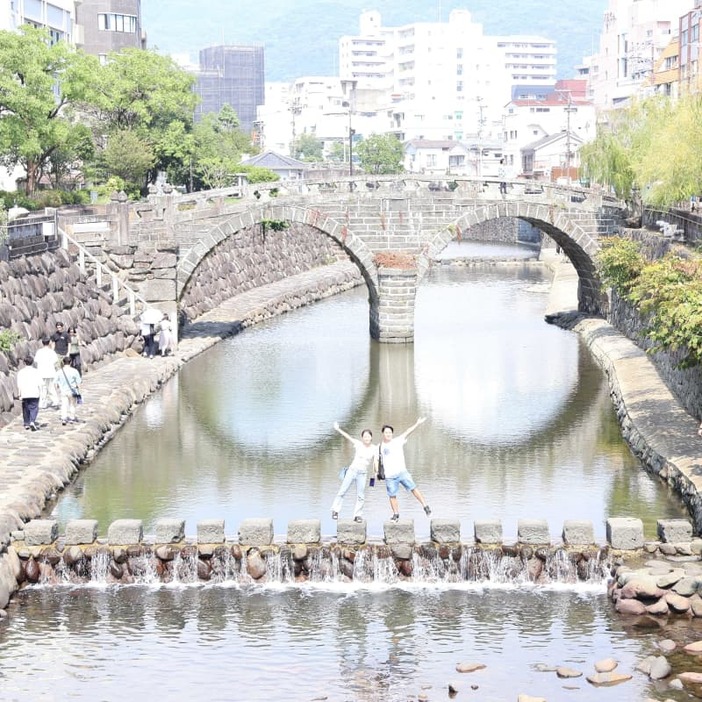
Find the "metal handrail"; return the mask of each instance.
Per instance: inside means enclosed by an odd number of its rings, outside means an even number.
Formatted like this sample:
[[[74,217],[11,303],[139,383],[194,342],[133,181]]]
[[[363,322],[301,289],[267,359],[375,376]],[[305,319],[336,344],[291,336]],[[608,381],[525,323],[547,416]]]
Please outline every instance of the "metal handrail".
[[[130,316],[137,318],[137,302],[141,303],[144,309],[150,305],[145,299],[125,283],[96,257],[89,252],[75,239],[66,233],[62,228],[57,226],[57,230],[61,241],[61,248],[67,251],[69,242],[78,248],[78,262],[79,268],[83,274],[87,274],[86,258],[90,260],[95,267],[95,279],[98,287],[102,287],[103,274],[108,275],[110,279],[113,304],[119,304],[119,298],[120,289],[124,290],[127,295]]]

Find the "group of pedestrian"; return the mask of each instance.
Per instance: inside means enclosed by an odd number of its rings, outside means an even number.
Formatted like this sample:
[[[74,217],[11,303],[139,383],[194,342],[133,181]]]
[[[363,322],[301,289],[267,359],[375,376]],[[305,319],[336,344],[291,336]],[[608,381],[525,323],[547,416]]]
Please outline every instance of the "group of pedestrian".
[[[22,368],[18,371],[16,380],[22,405],[23,422],[26,430],[37,431],[40,427],[37,421],[39,409],[59,408],[62,425],[78,422],[76,414],[77,405],[82,402],[80,387],[82,379],[82,364],[80,354],[81,342],[76,329],[72,327],[66,331],[62,322],[57,322],[54,334],[42,340],[42,344],[33,357],[28,356],[24,359]]]
[[[404,452],[404,446],[409,435],[427,420],[421,416],[413,425],[397,436],[394,435],[394,428],[387,424],[381,428],[382,439],[378,445],[373,444],[371,429],[363,429],[360,441],[342,430],[336,421],[333,428],[353,444],[355,451],[353,461],[343,472],[342,484],[331,506],[333,519],[338,519],[344,495],[355,482],[356,488],[356,501],[354,509],[354,521],[359,523],[363,521],[362,513],[365,500],[365,491],[367,484],[374,485],[377,478],[384,479],[392,512],[391,521],[396,522],[400,519],[397,495],[401,485],[417,499],[427,516],[431,515],[431,510],[406,467]]]
[[[168,314],[162,314],[158,311],[150,308],[141,316],[140,333],[144,343],[142,355],[151,359],[159,352],[163,357],[169,355],[175,352],[176,344],[175,334],[172,323]]]

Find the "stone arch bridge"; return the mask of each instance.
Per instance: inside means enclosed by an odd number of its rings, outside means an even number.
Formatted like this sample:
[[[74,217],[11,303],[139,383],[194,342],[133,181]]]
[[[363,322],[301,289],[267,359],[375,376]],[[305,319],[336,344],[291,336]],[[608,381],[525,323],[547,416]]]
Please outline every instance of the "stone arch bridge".
[[[394,176],[364,176],[325,182],[296,181],[283,183],[249,184],[242,182],[232,188],[181,195],[172,192],[151,194],[147,202],[134,205],[120,217],[128,222],[116,235],[119,244],[163,239],[176,242],[174,303],[178,301],[198,266],[221,242],[245,228],[280,221],[310,225],[339,243],[358,266],[369,290],[370,335],[383,342],[411,342],[413,338],[415,293],[432,260],[450,241],[462,239],[473,225],[500,218],[520,218],[551,237],[575,266],[579,279],[579,310],[595,314],[602,312],[603,300],[593,258],[600,245],[600,237],[616,234],[623,211],[622,203],[596,190],[527,180],[508,181],[506,194],[501,193],[498,180],[446,176],[442,178],[398,175]]]

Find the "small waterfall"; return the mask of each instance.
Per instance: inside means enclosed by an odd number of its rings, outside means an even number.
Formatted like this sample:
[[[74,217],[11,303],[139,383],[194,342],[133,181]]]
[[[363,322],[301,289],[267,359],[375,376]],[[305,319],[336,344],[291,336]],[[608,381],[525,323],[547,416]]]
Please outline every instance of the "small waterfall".
[[[171,564],[172,577],[171,582],[174,584],[186,584],[198,582],[198,560],[196,551],[194,549],[184,553],[180,552],[177,553]]]
[[[99,584],[103,584],[107,583],[110,570],[110,564],[112,560],[111,554],[106,550],[98,550],[92,557],[90,560],[90,582]]]
[[[101,548],[68,564],[63,559],[39,562],[38,582],[49,585],[88,582],[99,584],[137,583],[144,584],[189,584],[201,582],[234,583],[247,586],[262,583],[287,585],[306,582],[314,584],[350,583],[391,585],[406,582],[434,584],[550,585],[554,584],[605,583],[609,576],[610,565],[607,550],[592,548],[576,551],[563,548],[520,546],[485,547],[461,544],[447,546],[432,544],[389,546],[382,544],[366,544],[354,549],[333,544],[298,547],[283,546],[252,549],[223,547],[203,556],[192,544],[161,555],[149,548],[126,555],[113,553],[109,548]]]

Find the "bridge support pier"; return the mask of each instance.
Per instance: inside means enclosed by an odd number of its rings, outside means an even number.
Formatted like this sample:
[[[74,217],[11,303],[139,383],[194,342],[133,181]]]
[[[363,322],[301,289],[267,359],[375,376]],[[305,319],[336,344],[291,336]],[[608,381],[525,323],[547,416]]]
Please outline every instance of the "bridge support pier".
[[[378,268],[378,299],[371,302],[370,317],[370,332],[372,337],[382,343],[412,343],[414,339],[414,315],[418,273],[416,268],[408,269]]]

